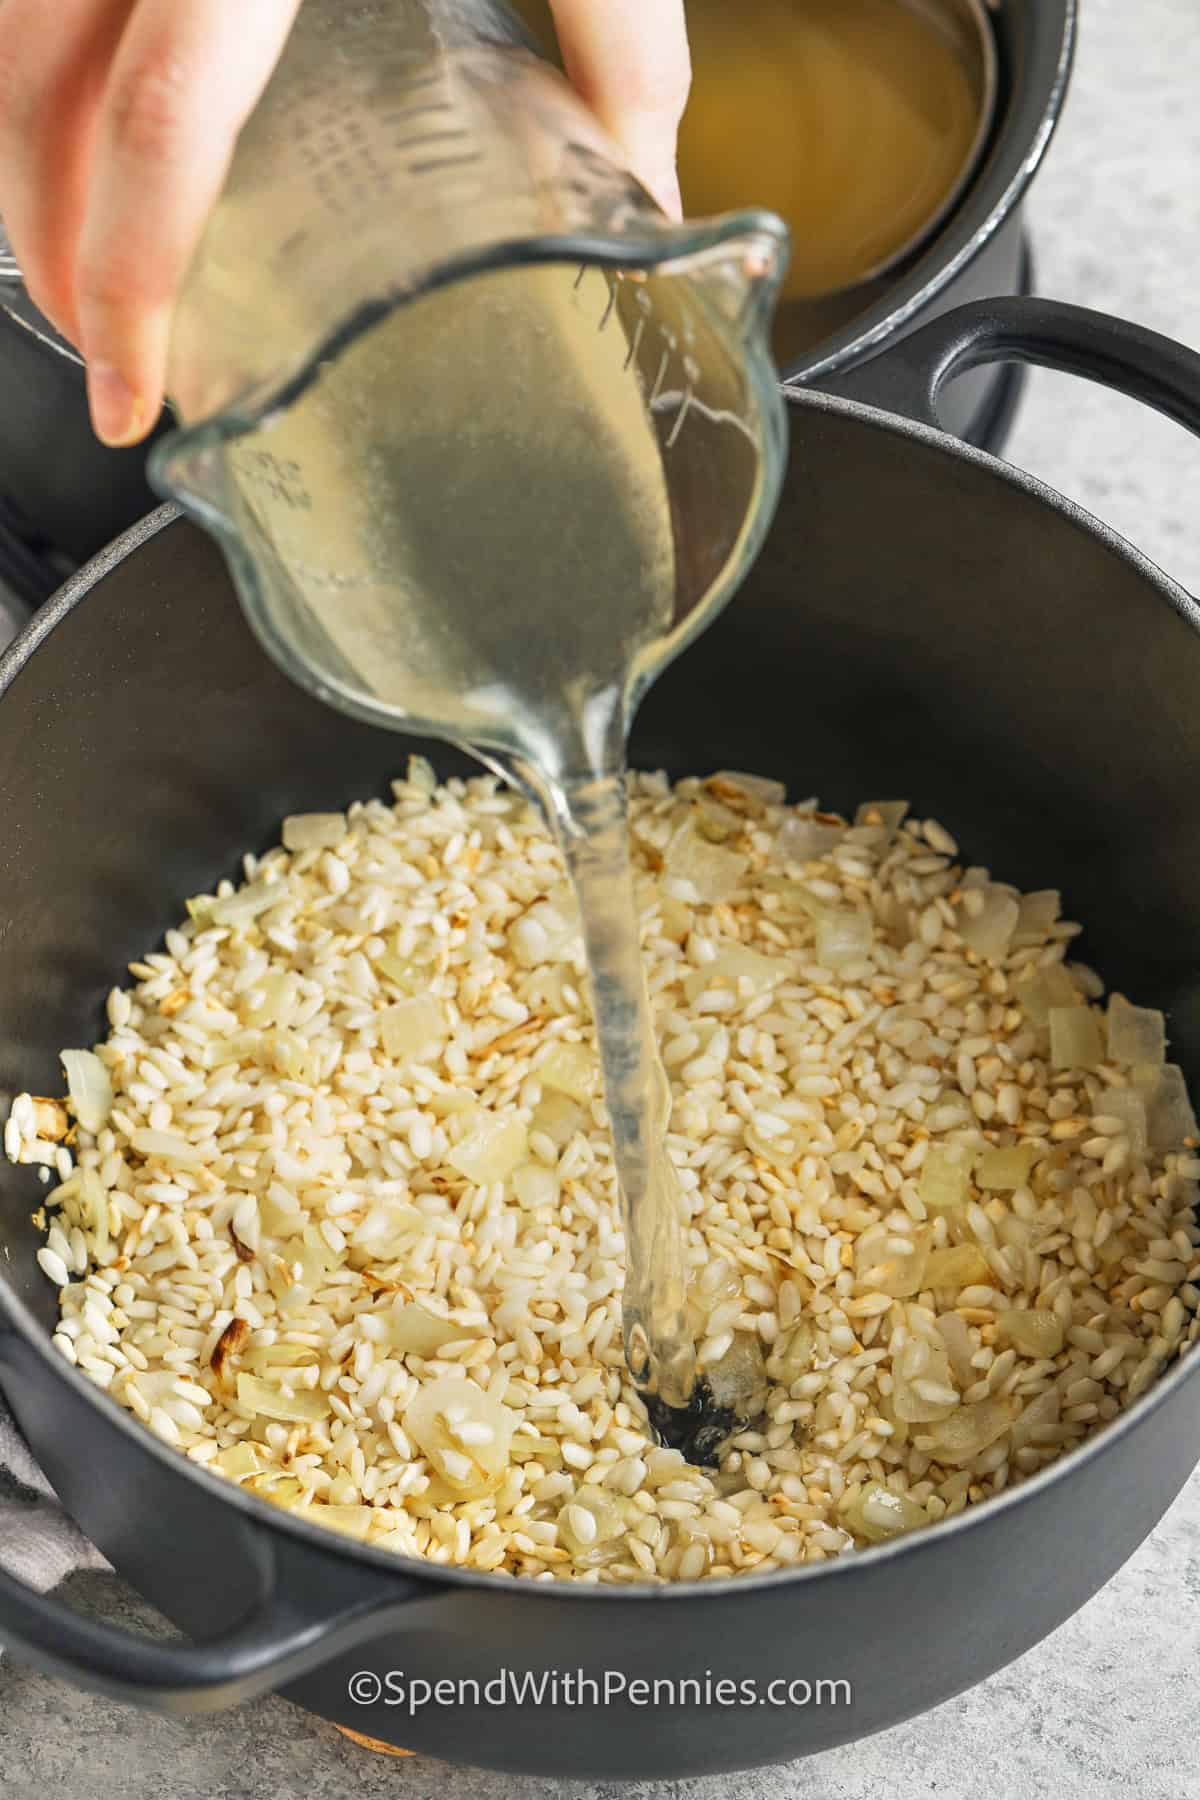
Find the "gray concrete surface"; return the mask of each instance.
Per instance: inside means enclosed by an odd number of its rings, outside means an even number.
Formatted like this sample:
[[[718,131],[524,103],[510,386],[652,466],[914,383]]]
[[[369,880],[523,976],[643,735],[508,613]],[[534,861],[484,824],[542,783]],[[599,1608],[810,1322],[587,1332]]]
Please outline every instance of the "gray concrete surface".
[[[1200,1480],[1195,1480],[1157,1532],[1105,1591],[1046,1643],[991,1681],[925,1717],[862,1744],[789,1767],[660,1787],[675,1800],[922,1800],[927,1796],[1073,1800],[1183,1800],[1200,1792],[1195,1726],[1200,1640]],[[1124,313],[1200,347],[1200,7],[1195,0],[1084,0],[1083,38],[1068,115],[1037,186],[1032,212],[1041,292]],[[397,1762],[357,1751],[326,1725],[275,1698],[202,1722],[165,1721],[80,1694],[5,1661],[0,1666],[0,1794],[7,1800],[153,1800],[392,1800],[401,1795],[442,1800],[613,1799],[613,1786],[526,1782],[414,1759]],[[1037,373],[1008,453],[1113,524],[1194,590],[1200,591],[1200,447],[1145,411],[1078,382]],[[150,1615],[121,1585],[91,1577],[76,1584],[81,1602],[134,1624]]]

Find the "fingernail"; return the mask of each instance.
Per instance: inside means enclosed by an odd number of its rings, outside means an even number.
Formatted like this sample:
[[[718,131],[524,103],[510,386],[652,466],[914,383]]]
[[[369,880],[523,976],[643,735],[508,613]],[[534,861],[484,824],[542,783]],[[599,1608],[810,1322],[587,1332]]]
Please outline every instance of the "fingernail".
[[[127,447],[138,441],[144,431],[144,406],[115,368],[103,362],[90,362],[87,371],[89,405],[96,435],[109,447]]]

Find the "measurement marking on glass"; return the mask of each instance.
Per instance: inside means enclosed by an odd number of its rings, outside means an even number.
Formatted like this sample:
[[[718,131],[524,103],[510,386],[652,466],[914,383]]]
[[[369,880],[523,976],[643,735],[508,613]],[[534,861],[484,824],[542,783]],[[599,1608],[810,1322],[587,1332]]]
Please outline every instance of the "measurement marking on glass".
[[[449,102],[440,99],[427,101],[420,104],[397,109],[383,124],[388,131],[405,128],[420,118],[428,116],[453,114],[453,109]]]
[[[616,302],[616,281],[609,283],[609,289],[607,303],[598,324],[598,331],[604,330],[610,318]]]
[[[638,353],[646,322],[645,317],[643,316],[638,318],[628,350],[622,366],[623,372],[627,371]]]
[[[425,148],[439,143],[450,142],[459,142],[470,139],[472,134],[467,128],[437,132],[429,132],[402,142],[396,143],[393,147],[395,151],[400,152]]]
[[[670,358],[670,352],[668,348],[663,352],[659,367],[649,397],[648,403],[652,408],[658,400],[662,383],[665,377]]]
[[[441,158],[409,165],[409,174],[415,176],[423,176],[447,169],[477,164],[483,160],[481,151],[477,150],[461,156]]]
[[[673,448],[685,421],[693,398],[693,390],[690,385],[684,391],[681,404],[665,442],[665,447],[668,451]]]

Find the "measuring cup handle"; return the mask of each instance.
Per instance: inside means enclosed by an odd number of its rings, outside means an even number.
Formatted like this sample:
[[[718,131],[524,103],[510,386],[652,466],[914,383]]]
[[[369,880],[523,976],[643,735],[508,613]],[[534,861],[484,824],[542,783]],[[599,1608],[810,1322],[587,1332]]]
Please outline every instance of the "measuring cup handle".
[[[1016,361],[1078,375],[1147,404],[1200,436],[1200,355],[1173,340],[1137,324],[1074,305],[1033,297],[1013,297],[971,303],[948,313],[903,338],[866,363],[819,384],[822,391],[902,415],[923,424],[943,430],[937,404],[946,385],[957,376],[982,365]]]

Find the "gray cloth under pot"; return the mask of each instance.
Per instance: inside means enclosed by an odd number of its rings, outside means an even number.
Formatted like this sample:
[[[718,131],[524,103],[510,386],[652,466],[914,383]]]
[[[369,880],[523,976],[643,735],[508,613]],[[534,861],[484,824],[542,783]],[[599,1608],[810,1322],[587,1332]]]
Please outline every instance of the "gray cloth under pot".
[[[84,1537],[63,1510],[0,1399],[0,1566],[39,1591],[48,1591],[77,1570],[104,1570],[110,1567],[99,1551]]]

